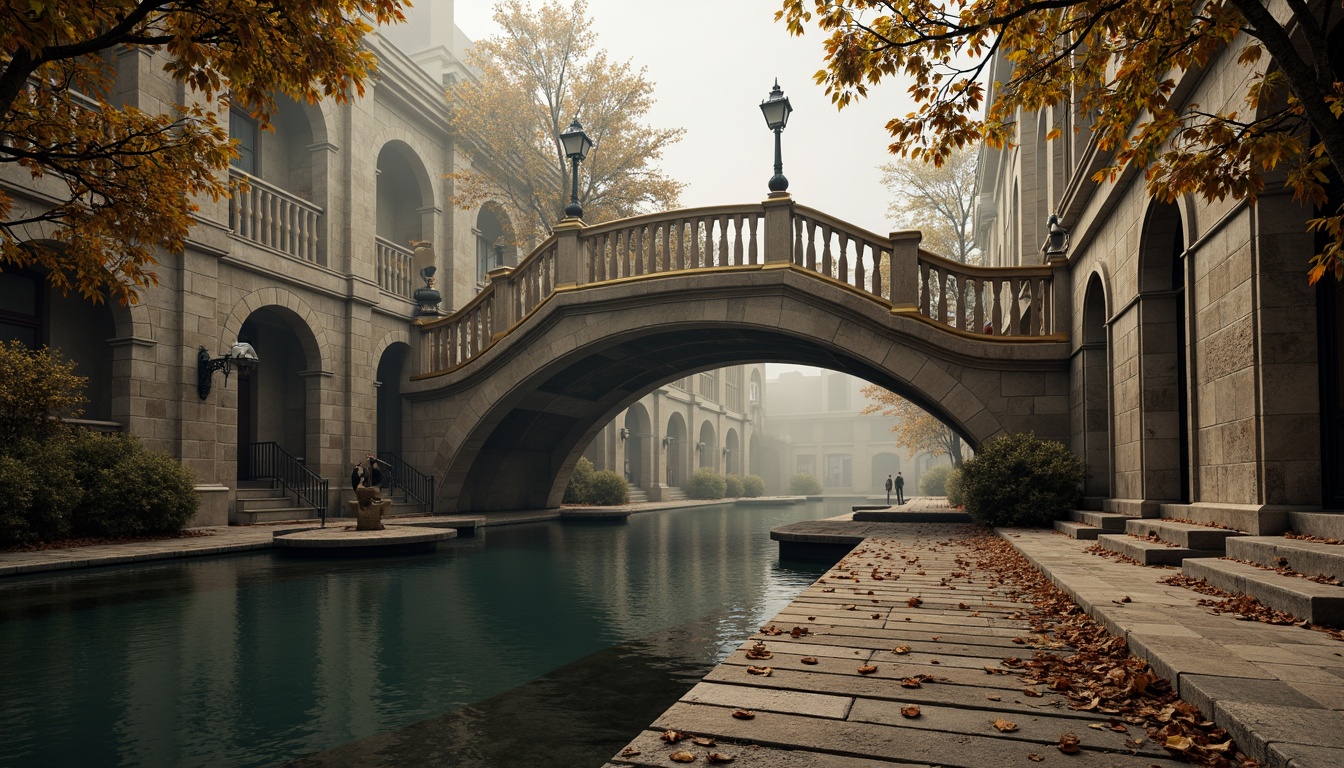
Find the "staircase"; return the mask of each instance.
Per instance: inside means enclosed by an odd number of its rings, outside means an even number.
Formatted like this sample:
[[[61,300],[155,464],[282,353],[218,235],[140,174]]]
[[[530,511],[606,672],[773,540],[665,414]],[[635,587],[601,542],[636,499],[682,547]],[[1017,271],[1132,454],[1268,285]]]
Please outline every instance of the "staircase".
[[[687,495],[683,489],[679,487],[669,487],[665,498],[669,501],[684,501],[688,499]]]
[[[649,502],[649,497],[643,488],[627,482],[628,488],[628,499],[629,503],[645,503]]]
[[[249,525],[319,518],[321,512],[314,507],[299,505],[292,495],[287,493],[271,480],[240,481],[236,493],[235,509],[230,513],[229,524],[234,525]]]
[[[1125,555],[1144,565],[1180,566],[1183,574],[1230,593],[1254,597],[1264,605],[1316,624],[1344,627],[1344,529],[1344,514],[1293,511],[1286,515],[1294,534],[1256,535],[1229,527],[1179,522],[1166,518],[1144,518],[1115,513],[1073,510],[1068,521],[1056,521],[1055,529],[1077,539],[1093,539],[1104,549]],[[1161,505],[1162,515],[1192,519],[1189,505]],[[1262,519],[1250,517],[1240,521],[1235,514],[1230,517],[1244,529],[1263,527]]]

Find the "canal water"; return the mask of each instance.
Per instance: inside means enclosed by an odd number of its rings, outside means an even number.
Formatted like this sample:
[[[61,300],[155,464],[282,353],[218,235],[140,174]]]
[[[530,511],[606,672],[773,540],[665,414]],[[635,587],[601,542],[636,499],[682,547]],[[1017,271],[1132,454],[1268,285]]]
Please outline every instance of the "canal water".
[[[822,572],[816,565],[780,562],[768,530],[779,525],[846,512],[847,500],[774,508],[705,507],[634,515],[624,525],[543,523],[489,528],[478,538],[453,541],[432,554],[358,561],[288,559],[269,552],[0,581],[0,766],[401,766],[599,766]]]

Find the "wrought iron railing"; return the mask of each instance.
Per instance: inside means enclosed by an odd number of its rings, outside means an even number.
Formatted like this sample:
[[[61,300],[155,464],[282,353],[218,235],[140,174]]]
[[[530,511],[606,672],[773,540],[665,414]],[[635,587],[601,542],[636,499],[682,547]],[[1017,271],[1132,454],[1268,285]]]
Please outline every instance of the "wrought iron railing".
[[[434,513],[435,483],[434,476],[422,473],[407,463],[397,454],[383,451],[378,453],[378,459],[386,465],[388,469],[384,474],[383,483],[393,492],[399,490],[409,499],[413,499],[427,506],[426,511],[430,514]]]
[[[298,502],[319,510],[324,527],[328,510],[329,482],[274,442],[262,442],[245,445],[240,456],[239,474],[241,480],[272,480],[278,482],[286,492],[294,494]]]

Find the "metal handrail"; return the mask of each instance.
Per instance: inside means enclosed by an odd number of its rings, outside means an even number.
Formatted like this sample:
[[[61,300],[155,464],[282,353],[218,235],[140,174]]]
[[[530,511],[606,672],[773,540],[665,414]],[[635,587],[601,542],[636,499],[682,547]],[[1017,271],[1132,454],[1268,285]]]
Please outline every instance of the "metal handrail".
[[[259,480],[268,479],[278,481],[284,490],[294,494],[297,501],[316,508],[320,513],[324,527],[328,510],[329,482],[274,442],[248,443],[241,457],[240,478],[244,480]]]
[[[400,488],[406,496],[427,505],[429,515],[434,513],[435,483],[435,476],[425,474],[415,469],[395,453],[385,451],[378,453],[378,459],[390,469],[384,479],[384,484],[393,490]]]

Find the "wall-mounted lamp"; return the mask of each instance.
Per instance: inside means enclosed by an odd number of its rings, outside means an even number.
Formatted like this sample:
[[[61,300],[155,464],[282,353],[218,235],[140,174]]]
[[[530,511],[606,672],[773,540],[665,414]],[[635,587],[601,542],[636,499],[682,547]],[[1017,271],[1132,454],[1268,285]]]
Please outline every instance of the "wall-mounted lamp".
[[[1047,258],[1053,256],[1062,256],[1067,251],[1069,243],[1069,231],[1060,225],[1058,215],[1053,213],[1048,217],[1047,224],[1048,239],[1045,250]]]
[[[671,446],[675,444],[678,438],[672,437],[664,437],[662,440],[662,444],[664,448]]]
[[[695,446],[697,453],[701,452],[706,448],[706,443],[702,442],[697,442]]]
[[[724,457],[728,457],[730,455],[731,451],[728,447],[724,447],[722,450],[722,454]]]
[[[226,382],[233,366],[237,366],[240,371],[251,371],[260,361],[252,345],[241,342],[236,342],[230,352],[219,358],[212,359],[204,346],[199,347],[198,358],[198,395],[201,400],[206,400],[212,388],[212,376],[215,371],[223,371]]]
[[[619,428],[619,436],[622,441],[625,441],[630,435],[630,430],[627,428]]]

